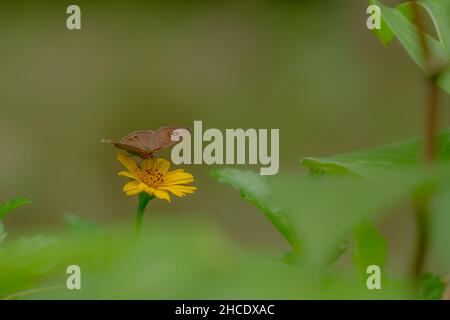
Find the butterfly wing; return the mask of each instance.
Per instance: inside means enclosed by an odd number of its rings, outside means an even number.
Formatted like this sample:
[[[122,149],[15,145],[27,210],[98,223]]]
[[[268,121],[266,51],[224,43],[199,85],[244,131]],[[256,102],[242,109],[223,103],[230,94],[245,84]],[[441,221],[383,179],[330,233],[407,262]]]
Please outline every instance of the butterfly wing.
[[[172,140],[172,136],[177,134],[174,130],[183,129],[189,131],[190,131],[190,129],[186,127],[176,126],[165,126],[167,127],[162,127],[153,132],[153,138],[151,141],[151,148],[152,152],[154,152],[166,149],[170,147],[179,142],[179,140],[178,139]]]
[[[130,154],[138,156],[142,158],[148,158],[152,156],[151,141],[153,140],[153,136],[154,132],[150,130],[141,130],[139,131],[135,131],[128,134],[118,141],[104,140],[102,142],[112,143],[118,148],[126,151]]]
[[[112,143],[118,148],[124,150],[130,154],[138,156],[142,158],[151,158],[154,152],[166,149],[179,142],[179,139],[172,140],[172,136],[178,134],[174,130],[182,129],[190,131],[190,129],[186,127],[174,126],[165,126],[167,127],[162,127],[155,131],[145,130],[135,131],[128,134],[118,141],[106,140],[102,140],[103,142]]]

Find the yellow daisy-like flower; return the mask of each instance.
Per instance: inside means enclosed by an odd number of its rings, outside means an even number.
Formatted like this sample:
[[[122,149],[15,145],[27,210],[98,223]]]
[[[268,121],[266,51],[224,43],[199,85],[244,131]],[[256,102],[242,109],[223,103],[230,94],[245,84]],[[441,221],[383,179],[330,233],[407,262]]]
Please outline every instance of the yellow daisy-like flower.
[[[116,157],[124,166],[129,171],[122,171],[117,174],[134,179],[123,186],[123,191],[130,196],[145,192],[151,196],[166,200],[170,202],[171,200],[169,192],[177,196],[182,197],[187,194],[191,194],[198,188],[185,185],[194,181],[193,175],[180,169],[169,171],[171,163],[167,160],[162,158],[154,159],[144,159],[139,166],[129,157],[124,152],[119,152]]]

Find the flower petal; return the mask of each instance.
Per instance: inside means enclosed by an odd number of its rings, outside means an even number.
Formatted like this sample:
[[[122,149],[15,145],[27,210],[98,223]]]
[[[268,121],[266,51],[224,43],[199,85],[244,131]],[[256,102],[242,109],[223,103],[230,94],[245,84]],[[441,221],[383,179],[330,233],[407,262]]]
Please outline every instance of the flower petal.
[[[164,183],[160,185],[162,186],[168,186],[183,185],[188,184],[194,182],[194,179],[186,179],[184,180],[180,180],[170,183]]]
[[[175,186],[169,186],[169,188],[174,188],[179,190],[185,193],[186,193],[190,194],[197,190],[197,187],[193,186],[186,186],[179,185]]]
[[[168,191],[178,196],[183,196],[186,194],[192,194],[198,188],[191,186],[174,185],[172,186],[168,186],[160,187],[157,189]]]
[[[126,193],[126,195],[131,196],[139,194],[141,192],[143,192],[138,188],[134,189],[133,189],[124,193]]]
[[[148,193],[152,193],[153,192],[153,188],[152,188],[146,184],[142,182],[139,185],[140,190],[143,191],[144,191]]]
[[[168,160],[161,158],[159,158],[155,160],[154,169],[156,171],[163,174],[164,175],[167,173],[170,168],[170,163]]]
[[[154,189],[153,192],[153,193],[157,198],[167,200],[170,204],[171,200],[168,192],[163,190]]]
[[[117,160],[122,163],[123,166],[131,172],[134,176],[139,177],[141,176],[141,173],[139,168],[135,162],[123,152],[118,152],[117,156]]]
[[[168,176],[174,174],[182,172],[184,172],[184,169],[177,169],[167,172],[167,174]]]
[[[132,179],[138,180],[138,178],[136,177],[131,173],[127,171],[121,171],[117,174],[120,176],[124,176]]]
[[[164,180],[164,184],[166,184],[177,183],[178,181],[187,180],[193,180],[190,182],[194,181],[193,178],[194,178],[192,174],[185,172],[180,172],[172,173],[173,171],[167,173]]]
[[[181,191],[177,189],[171,188],[170,189],[168,188],[166,189],[164,189],[170,192],[176,196],[180,197],[184,197],[186,194]]]
[[[153,169],[154,163],[153,159],[149,158],[142,161],[140,165],[142,171],[151,170]]]
[[[138,181],[134,180],[135,181],[131,181],[125,184],[123,188],[123,191],[126,192],[136,189],[138,189],[140,191],[139,185],[140,183]]]

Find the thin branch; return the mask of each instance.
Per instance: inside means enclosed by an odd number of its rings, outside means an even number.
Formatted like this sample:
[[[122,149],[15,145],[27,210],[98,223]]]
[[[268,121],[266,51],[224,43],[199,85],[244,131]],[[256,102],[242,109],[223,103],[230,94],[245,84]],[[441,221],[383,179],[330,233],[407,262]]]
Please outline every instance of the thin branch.
[[[437,122],[438,118],[439,90],[436,83],[436,80],[439,74],[434,68],[432,63],[432,59],[426,37],[425,29],[422,17],[417,0],[413,0],[412,4],[415,21],[418,31],[419,39],[423,54],[424,66],[427,73],[427,79],[428,93],[426,98],[425,113],[425,122],[424,129],[425,133],[424,152],[424,162],[429,165],[434,162],[436,155],[436,139],[438,128]]]
[[[412,5],[415,18],[415,23],[418,29],[419,39],[423,54],[424,66],[427,73],[427,94],[425,106],[424,129],[425,133],[424,146],[424,163],[428,166],[434,162],[436,157],[436,143],[438,127],[439,95],[439,90],[435,81],[440,73],[435,71],[432,64],[432,59],[428,45],[424,26],[417,2],[417,0],[413,0]],[[429,206],[430,200],[428,196],[416,195],[414,201],[415,214],[417,226],[417,243],[416,250],[412,266],[412,277],[418,282],[426,261],[428,249],[429,232],[428,228]]]
[[[422,273],[425,263],[427,255],[428,250],[429,234],[428,224],[429,208],[429,199],[425,197],[419,195],[415,197],[414,202],[415,215],[417,224],[417,232],[416,249],[413,262],[411,272],[413,277],[417,282],[420,277]]]
[[[435,78],[432,76],[428,82],[428,105],[426,109],[425,122],[425,133],[424,152],[425,162],[428,164],[432,164],[436,157],[437,150],[436,146],[436,142],[438,130],[439,96],[439,89],[435,82]]]

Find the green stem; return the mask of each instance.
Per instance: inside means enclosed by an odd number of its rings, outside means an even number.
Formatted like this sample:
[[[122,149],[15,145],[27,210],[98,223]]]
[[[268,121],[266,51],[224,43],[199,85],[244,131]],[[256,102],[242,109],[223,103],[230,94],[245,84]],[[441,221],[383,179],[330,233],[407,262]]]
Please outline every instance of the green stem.
[[[437,152],[436,147],[436,140],[438,128],[439,94],[439,90],[436,84],[436,80],[441,71],[437,69],[433,66],[432,59],[426,38],[424,23],[419,9],[418,0],[413,0],[412,3],[415,21],[418,31],[420,45],[422,49],[424,64],[427,73],[428,95],[425,107],[425,124],[424,161],[427,166],[432,165],[435,161]],[[417,244],[412,267],[412,274],[417,283],[423,270],[427,257],[429,236],[428,224],[429,208],[430,199],[429,195],[418,195],[414,202],[416,222],[417,224]]]
[[[439,95],[439,90],[436,82],[442,70],[436,69],[432,62],[432,57],[430,54],[430,50],[426,38],[426,34],[423,20],[419,10],[418,0],[412,0],[412,6],[416,25],[418,29],[419,41],[422,50],[425,70],[427,74],[428,95],[425,106],[425,127],[424,156],[425,164],[429,165],[433,163],[436,157],[436,139],[438,128]]]
[[[145,192],[141,192],[138,196],[138,204],[136,216],[136,221],[135,225],[136,235],[139,236],[143,219],[143,217],[147,204],[148,206],[149,201],[153,199],[155,197],[149,195]]]
[[[412,270],[413,279],[418,282],[423,271],[427,256],[429,237],[428,225],[429,207],[429,198],[425,196],[418,196],[414,202],[415,212],[417,228],[417,237],[416,250],[413,261]]]

